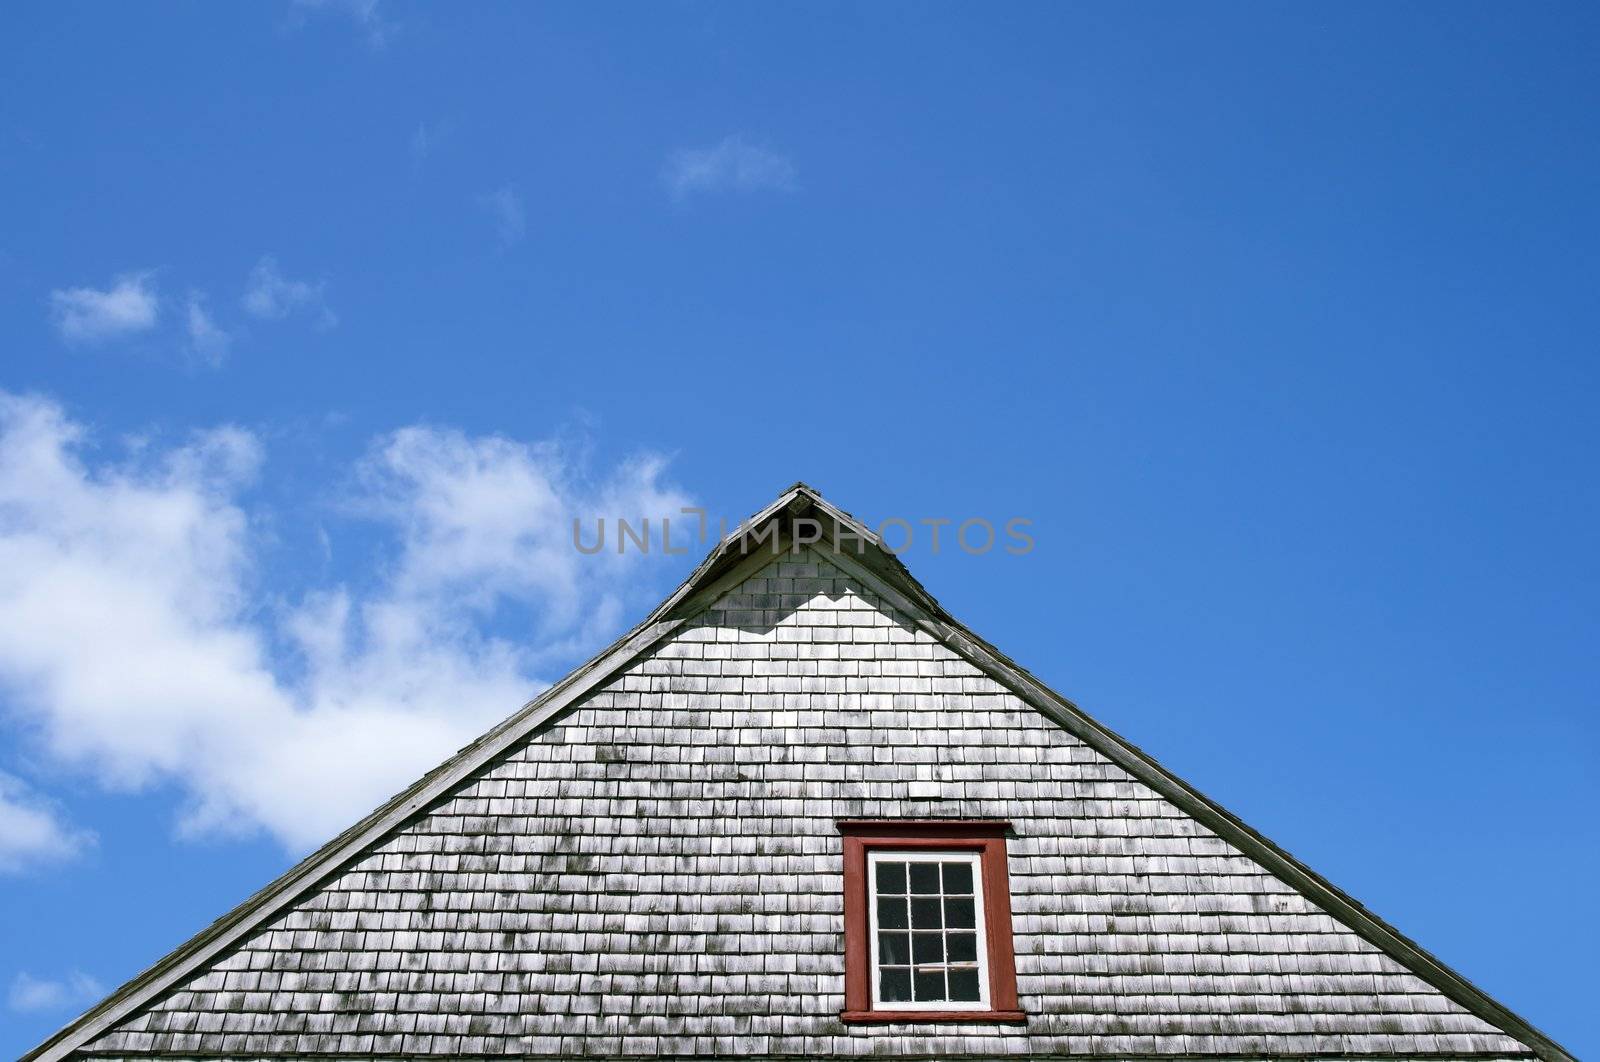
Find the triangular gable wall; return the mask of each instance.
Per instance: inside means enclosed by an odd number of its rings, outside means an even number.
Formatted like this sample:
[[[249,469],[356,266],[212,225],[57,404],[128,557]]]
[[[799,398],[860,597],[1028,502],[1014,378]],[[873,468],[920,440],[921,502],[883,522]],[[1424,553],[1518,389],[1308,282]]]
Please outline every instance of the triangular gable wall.
[[[1367,1055],[1515,1057],[1531,1053],[1479,999],[1441,990],[1371,940],[1392,930],[1315,902],[1303,882],[1205,824],[1181,791],[1163,792],[1117,762],[1123,755],[1017,691],[1030,680],[1001,657],[976,666],[987,647],[899,588],[857,559],[811,553],[714,569],[715,556],[675,600],[712,595],[692,618],[655,616],[632,637],[652,646],[641,656],[625,639],[622,669],[590,668],[557,717],[510,741],[413,809],[350,860],[327,859],[324,881],[187,972],[178,960],[165,968],[174,988],[137,1003],[138,982],[120,994],[125,1014],[52,1043],[50,1057],[78,1042],[96,1054],[273,1055],[963,1055]],[[1026,1027],[848,1028],[838,1022],[842,976],[837,817],[959,817],[1010,818],[1017,832],[1010,849],[1020,996],[1031,1017]],[[1516,1030],[1547,1057],[1564,1057],[1539,1037]]]

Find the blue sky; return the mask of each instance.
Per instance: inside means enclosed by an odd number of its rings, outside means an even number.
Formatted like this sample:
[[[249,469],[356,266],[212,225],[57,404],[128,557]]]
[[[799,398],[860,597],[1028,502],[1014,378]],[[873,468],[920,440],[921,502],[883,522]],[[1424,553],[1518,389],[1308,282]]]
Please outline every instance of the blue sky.
[[[950,610],[1048,682],[1343,887],[1578,1054],[1594,1051],[1597,724],[1597,382],[1597,11],[1581,4],[627,6],[326,3],[13,6],[0,50],[0,1054],[28,1047],[640,618],[698,557],[581,558],[567,545],[570,517],[671,512],[689,503],[736,520],[801,478],[873,524],[897,516],[924,529],[903,558]],[[1036,548],[1025,556],[931,551],[922,519],[1031,519]]]

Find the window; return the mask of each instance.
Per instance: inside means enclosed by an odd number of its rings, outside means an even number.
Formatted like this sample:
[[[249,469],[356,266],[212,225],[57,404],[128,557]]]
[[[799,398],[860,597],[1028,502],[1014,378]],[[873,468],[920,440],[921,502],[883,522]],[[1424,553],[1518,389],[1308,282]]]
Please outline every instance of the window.
[[[846,968],[844,1020],[849,1022],[984,1021],[1024,1021],[1016,995],[1005,850],[1006,823],[986,820],[841,820],[838,825],[844,837]]]
[[[867,854],[872,895],[873,988],[875,1009],[891,1003],[900,1009],[986,1009],[988,971],[980,964],[981,886],[979,855],[956,852],[902,852],[891,850]]]

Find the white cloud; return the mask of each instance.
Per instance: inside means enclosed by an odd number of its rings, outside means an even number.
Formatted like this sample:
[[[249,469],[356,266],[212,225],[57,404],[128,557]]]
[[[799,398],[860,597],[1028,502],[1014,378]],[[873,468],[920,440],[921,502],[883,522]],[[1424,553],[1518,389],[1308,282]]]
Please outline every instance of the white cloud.
[[[503,246],[510,246],[520,241],[525,234],[526,220],[524,204],[515,189],[508,184],[481,197],[480,202],[491,214],[495,223],[497,235]]]
[[[752,145],[733,135],[708,148],[678,150],[669,157],[664,173],[665,184],[675,198],[682,199],[697,193],[728,191],[749,192],[759,190],[793,191],[797,187],[795,167],[788,158],[767,149]]]
[[[245,310],[255,317],[271,320],[280,320],[297,313],[307,313],[313,315],[320,327],[330,327],[337,323],[337,318],[327,306],[324,297],[324,284],[284,278],[273,255],[262,256],[252,271],[242,303]]]
[[[217,326],[205,308],[203,295],[192,290],[185,301],[186,318],[185,323],[191,353],[199,359],[214,367],[219,366],[226,358],[231,342],[231,335]]]
[[[438,139],[438,133],[427,122],[420,122],[414,130],[409,143],[409,150],[414,166],[420,166],[432,152]]]
[[[292,8],[298,17],[303,17],[303,13],[323,10],[337,12],[350,19],[363,30],[369,45],[376,49],[385,47],[397,29],[393,22],[384,17],[379,0],[292,0]]]
[[[148,272],[119,275],[107,290],[84,287],[54,290],[51,294],[50,301],[58,332],[67,342],[94,342],[150,330],[157,323],[158,299]]]
[[[328,586],[263,615],[258,605],[257,535],[240,497],[261,463],[260,448],[249,434],[228,427],[197,435],[185,445],[119,462],[88,460],[82,429],[49,400],[0,395],[0,690],[53,761],[87,771],[112,788],[172,783],[189,797],[182,827],[198,831],[267,830],[292,849],[304,849],[344,827],[538,692],[552,659],[617,631],[643,556],[584,556],[571,545],[572,518],[676,512],[687,500],[663,484],[659,459],[640,459],[594,481],[564,449],[423,426],[378,438],[356,474],[352,507],[383,529],[390,547],[348,586]],[[483,633],[490,621],[507,615],[535,617],[514,640]]]
[[[8,995],[8,1005],[14,1012],[36,1012],[56,1010],[85,1005],[104,996],[106,990],[97,980],[77,970],[60,980],[39,979],[25,972],[19,972],[13,980]]]
[[[32,791],[20,779],[0,771],[0,874],[17,872],[37,865],[68,859],[94,840],[92,835],[68,826],[49,802]]]

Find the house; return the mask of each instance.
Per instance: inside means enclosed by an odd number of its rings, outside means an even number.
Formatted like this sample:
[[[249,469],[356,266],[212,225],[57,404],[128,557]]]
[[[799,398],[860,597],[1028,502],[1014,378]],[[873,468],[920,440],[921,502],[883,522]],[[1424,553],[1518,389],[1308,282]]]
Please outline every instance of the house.
[[[38,1047],[27,1059],[852,1058],[1569,1059],[1561,1048],[1332,885],[1039,682],[945,612],[866,528],[799,483],[721,543],[681,588],[624,638]]]

